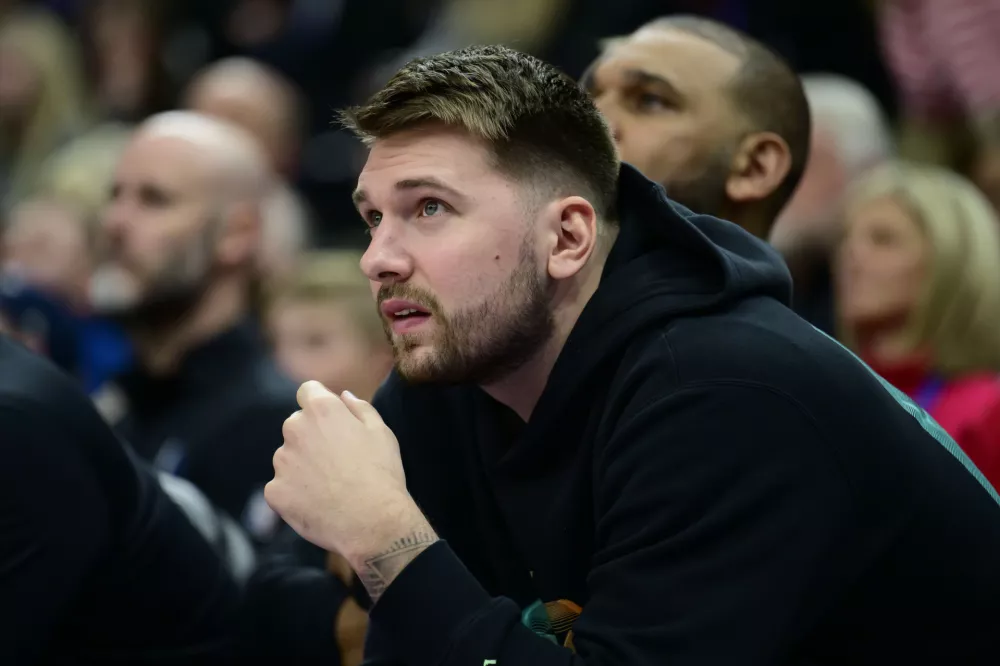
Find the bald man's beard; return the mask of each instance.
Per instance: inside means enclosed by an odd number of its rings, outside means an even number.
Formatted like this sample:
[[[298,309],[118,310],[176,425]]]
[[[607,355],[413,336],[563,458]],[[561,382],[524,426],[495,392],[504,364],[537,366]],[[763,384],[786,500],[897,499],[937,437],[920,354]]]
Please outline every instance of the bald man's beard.
[[[91,301],[95,314],[114,321],[131,330],[152,331],[172,328],[185,319],[201,301],[212,280],[213,262],[220,221],[214,220],[206,224],[203,230],[189,245],[176,249],[158,270],[141,285],[130,288],[122,273],[125,269],[112,261],[98,268],[92,278]]]
[[[731,150],[727,148],[713,150],[704,166],[694,171],[683,169],[681,174],[664,184],[668,197],[695,213],[724,218],[729,208],[729,202],[726,192],[727,183],[730,175],[733,156]]]
[[[378,295],[378,303],[394,298],[411,301],[429,310],[435,328],[431,340],[393,333],[390,323],[383,318],[384,331],[393,350],[396,370],[402,378],[413,383],[489,385],[504,378],[535,357],[554,334],[555,324],[551,302],[551,280],[538,270],[532,256],[530,241],[526,238],[521,250],[518,264],[505,281],[490,294],[485,294],[480,303],[446,315],[430,292],[403,284],[382,286]],[[431,350],[421,350],[429,343]]]

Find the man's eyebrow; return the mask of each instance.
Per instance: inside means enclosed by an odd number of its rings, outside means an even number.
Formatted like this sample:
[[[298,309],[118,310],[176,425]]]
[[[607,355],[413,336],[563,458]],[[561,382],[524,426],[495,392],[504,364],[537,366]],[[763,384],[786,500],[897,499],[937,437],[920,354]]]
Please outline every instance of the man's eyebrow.
[[[669,94],[681,97],[680,91],[677,88],[669,79],[663,76],[639,69],[631,69],[625,72],[625,77],[628,82],[634,85],[642,85],[660,88]]]
[[[427,177],[425,178],[418,178],[406,179],[399,181],[395,184],[395,189],[399,191],[424,188],[437,190],[447,194],[454,198],[463,200],[467,198],[455,189],[434,178]],[[365,191],[359,188],[352,193],[352,200],[357,208],[368,199],[367,195]]]
[[[357,209],[363,203],[367,200],[367,195],[364,190],[360,189],[355,189],[352,193],[352,201]]]

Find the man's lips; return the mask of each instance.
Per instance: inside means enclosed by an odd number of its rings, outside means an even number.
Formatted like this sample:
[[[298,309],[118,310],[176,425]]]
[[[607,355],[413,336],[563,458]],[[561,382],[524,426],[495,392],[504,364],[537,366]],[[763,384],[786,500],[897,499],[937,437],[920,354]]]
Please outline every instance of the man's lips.
[[[398,299],[386,299],[380,306],[380,310],[383,316],[389,322],[393,332],[399,334],[412,332],[429,320],[431,316],[430,312],[424,307],[414,302]]]

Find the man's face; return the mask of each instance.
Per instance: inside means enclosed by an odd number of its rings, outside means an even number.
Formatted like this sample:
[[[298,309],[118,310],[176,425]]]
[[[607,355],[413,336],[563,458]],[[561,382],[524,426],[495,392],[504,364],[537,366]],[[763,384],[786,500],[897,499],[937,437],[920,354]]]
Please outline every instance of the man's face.
[[[528,190],[497,171],[491,164],[487,148],[464,133],[447,129],[425,128],[419,131],[402,133],[377,141],[359,178],[356,200],[360,214],[371,227],[371,243],[362,260],[362,268],[371,281],[399,373],[409,381],[488,384],[508,374],[530,359],[553,334],[550,280],[544,258],[538,255],[536,218],[540,207]]]
[[[727,86],[740,67],[738,58],[706,40],[680,31],[661,28],[645,28],[611,47],[597,60],[583,80],[610,126],[622,160],[631,163],[650,179],[663,184],[672,198],[698,212],[718,213],[725,199],[725,186],[740,136],[738,118],[730,100]]]
[[[213,179],[195,145],[177,138],[139,135],[128,147],[119,162],[111,195],[103,220],[107,251],[103,261],[94,272],[91,283],[91,303],[97,312],[112,315],[137,315],[148,309],[180,310],[196,301],[209,279],[214,263],[214,251],[219,222],[219,212],[212,195]]]

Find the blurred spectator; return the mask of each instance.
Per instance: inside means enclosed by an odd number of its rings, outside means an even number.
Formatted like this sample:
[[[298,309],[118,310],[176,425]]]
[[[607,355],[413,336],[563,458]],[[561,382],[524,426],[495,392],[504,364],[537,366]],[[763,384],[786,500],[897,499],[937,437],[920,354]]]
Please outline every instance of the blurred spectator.
[[[263,202],[270,189],[271,175],[265,158],[255,141],[241,130],[217,120],[189,112],[173,112],[152,117],[138,129],[119,162],[103,228],[109,239],[108,261],[96,269],[91,286],[91,303],[99,313],[116,318],[127,330],[135,347],[137,367],[107,389],[122,399],[123,418],[115,425],[143,458],[154,461],[159,469],[187,478],[203,491],[211,502],[241,522],[257,540],[267,540],[278,522],[263,500],[262,487],[273,475],[271,456],[281,441],[281,424],[296,409],[294,385],[279,374],[267,354],[264,341],[250,315],[251,284],[255,276]]]
[[[0,650],[4,664],[88,664],[155,666],[233,663],[240,597],[238,588],[216,554],[159,486],[155,477],[125,450],[78,387],[54,367],[0,335],[0,432],[6,445],[0,475],[0,597],[4,627],[0,635]]]
[[[98,111],[104,118],[136,123],[150,114],[169,109],[175,104],[176,86],[169,74],[164,61],[164,47],[168,25],[166,11],[169,6],[164,0],[88,0],[84,6],[81,32],[89,81]]]
[[[537,52],[543,48],[572,6],[571,0],[510,0],[501,4],[490,0],[443,0],[439,9],[419,40],[408,49],[394,54],[392,58],[381,65],[366,83],[370,88],[362,91],[361,96],[366,97],[384,84],[393,73],[412,58],[428,56],[473,44],[485,44],[496,43],[513,45],[525,52]]]
[[[865,176],[849,194],[846,206],[845,235],[837,263],[837,306],[841,335],[875,370],[929,412],[958,443],[995,487],[1000,487],[1000,327],[1000,221],[982,194],[962,177],[937,167],[890,163]]]
[[[127,341],[120,330],[110,323],[90,317],[88,286],[93,265],[101,253],[99,215],[106,201],[117,159],[130,134],[123,127],[111,125],[98,128],[73,141],[59,150],[43,164],[30,194],[12,210],[7,226],[3,229],[0,259],[3,281],[0,291],[0,309],[6,311],[22,339],[82,381],[87,391],[93,391],[111,375],[124,369],[130,358]]]
[[[187,89],[185,104],[192,110],[223,119],[240,126],[256,138],[269,156],[274,171],[288,179],[294,179],[298,169],[305,120],[296,88],[277,72],[260,63],[244,58],[230,58],[213,64],[200,73]],[[280,181],[265,204],[261,234],[263,240],[259,264],[264,281],[280,280],[294,267],[300,254],[308,243],[311,225],[306,205],[289,184]]]
[[[809,138],[809,112],[799,79],[777,55],[747,36],[712,20],[679,15],[654,21],[627,37],[609,39],[602,55],[583,79],[609,124],[623,160],[635,165],[649,178],[664,184],[670,197],[694,211],[733,221],[757,236],[766,238],[775,218],[792,193],[805,167]]]
[[[263,64],[246,58],[231,58],[215,62],[200,72],[187,88],[184,101],[187,108],[224,119],[242,127],[259,141],[269,156],[273,169],[284,177],[294,177],[298,167],[302,141],[302,133],[306,123],[296,88],[280,74]]]
[[[308,254],[294,273],[270,294],[267,319],[276,357],[283,370],[297,381],[317,380],[336,392],[347,390],[368,401],[392,368],[392,356],[371,291],[370,283],[360,269],[361,252],[333,251]],[[247,615],[250,628],[248,633],[255,655],[294,658],[299,663],[359,664],[367,616],[355,597],[353,573],[343,558],[307,543],[288,529],[271,549],[248,586]]]
[[[879,0],[879,17],[884,50],[899,91],[904,120],[901,152],[905,158],[940,162],[952,166],[962,166],[970,156],[974,161],[974,173],[983,189],[1000,205],[1000,77],[996,74],[1000,59],[1000,5],[994,0],[955,0],[945,3],[934,0]]]
[[[269,308],[268,321],[277,359],[283,370],[296,381],[318,380],[334,392],[349,390],[362,399],[369,401],[392,367],[392,353],[384,334],[368,281],[359,268],[361,253],[342,251],[315,254],[307,257],[285,285],[275,291]]]
[[[87,310],[89,300],[88,283],[99,241],[98,232],[100,213],[106,202],[115,166],[129,135],[128,131],[118,126],[104,126],[77,139],[55,153],[41,166],[34,185],[26,197],[12,210],[3,235],[3,269],[6,274],[15,274],[29,284],[59,298],[76,310]]]
[[[56,18],[39,10],[13,11],[0,22],[0,207],[9,207],[30,190],[42,164],[52,151],[84,129],[87,119],[82,73],[78,70],[79,56],[71,34]]]
[[[803,75],[802,80],[810,110],[812,131],[809,157],[803,177],[790,202],[778,217],[770,238],[773,245],[784,255],[794,278],[793,306],[800,315],[829,334],[833,334],[833,300],[829,258],[839,240],[842,197],[854,178],[891,157],[893,150],[889,127],[878,102],[870,92],[856,82],[835,74]]]

